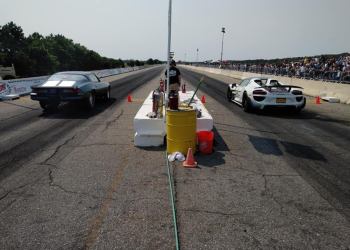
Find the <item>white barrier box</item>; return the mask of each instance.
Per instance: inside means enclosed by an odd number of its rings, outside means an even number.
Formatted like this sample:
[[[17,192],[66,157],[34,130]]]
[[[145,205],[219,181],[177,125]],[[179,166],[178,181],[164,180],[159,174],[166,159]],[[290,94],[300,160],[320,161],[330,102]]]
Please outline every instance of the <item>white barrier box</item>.
[[[150,118],[146,115],[152,111],[152,91],[145,100],[137,113],[134,118],[134,128],[135,132],[134,141],[134,145],[140,147],[159,146],[163,145],[164,141],[164,137],[166,134],[166,126],[164,118]],[[211,131],[213,128],[213,119],[206,108],[195,95],[193,102],[202,113],[201,117],[197,119],[197,126],[196,131]],[[189,91],[186,93],[179,92],[179,96],[180,102],[187,101],[188,103],[195,91]]]

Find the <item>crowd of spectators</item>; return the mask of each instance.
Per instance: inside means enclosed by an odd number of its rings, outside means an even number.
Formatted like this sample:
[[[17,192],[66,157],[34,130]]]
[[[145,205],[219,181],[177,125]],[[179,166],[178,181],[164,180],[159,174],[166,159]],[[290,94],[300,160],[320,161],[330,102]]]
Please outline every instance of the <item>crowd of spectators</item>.
[[[272,63],[261,61],[258,63],[227,63],[223,65],[226,68],[241,71],[252,72],[262,74],[268,74],[301,78],[318,80],[350,83],[350,54],[344,54],[337,56],[327,56],[310,57],[296,60],[290,59],[285,59],[278,62]]]

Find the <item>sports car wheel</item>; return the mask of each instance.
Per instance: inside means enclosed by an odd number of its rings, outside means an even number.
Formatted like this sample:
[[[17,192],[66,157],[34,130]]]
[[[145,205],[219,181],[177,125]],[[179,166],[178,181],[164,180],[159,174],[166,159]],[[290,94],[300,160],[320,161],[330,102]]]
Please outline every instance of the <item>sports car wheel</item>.
[[[96,99],[95,98],[95,94],[93,93],[89,93],[89,95],[86,101],[86,105],[88,109],[93,109],[95,107],[95,103]]]
[[[251,102],[248,96],[245,95],[243,98],[243,100],[242,105],[245,112],[250,112],[252,111]]]
[[[302,109],[300,106],[299,108],[295,108],[294,111],[295,114],[299,114],[302,110]]]
[[[232,101],[233,98],[231,97],[233,97],[231,89],[228,87],[227,92],[227,99],[228,101]]]

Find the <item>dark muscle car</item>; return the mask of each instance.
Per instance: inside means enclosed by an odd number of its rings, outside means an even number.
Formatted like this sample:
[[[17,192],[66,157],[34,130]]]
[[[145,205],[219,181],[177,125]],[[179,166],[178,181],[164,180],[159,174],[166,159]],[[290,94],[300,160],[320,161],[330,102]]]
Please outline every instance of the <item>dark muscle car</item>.
[[[55,74],[48,78],[48,80],[39,85],[32,87],[31,98],[33,100],[39,101],[41,106],[44,110],[57,108],[60,102],[83,102],[87,108],[92,109],[94,108],[96,98],[101,97],[106,100],[110,100],[110,84],[106,82],[101,82],[99,78],[94,73],[77,71],[70,71],[66,72],[60,72]]]

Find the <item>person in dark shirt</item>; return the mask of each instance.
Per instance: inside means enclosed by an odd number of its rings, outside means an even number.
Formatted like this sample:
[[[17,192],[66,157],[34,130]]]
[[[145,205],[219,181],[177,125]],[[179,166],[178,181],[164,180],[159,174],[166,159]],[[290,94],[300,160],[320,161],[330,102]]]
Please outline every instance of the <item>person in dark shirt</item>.
[[[170,64],[169,72],[169,88],[170,92],[172,90],[179,91],[181,83],[181,74],[179,70],[176,66],[176,64],[174,60],[172,60]],[[167,77],[167,69],[165,72],[165,76]]]

